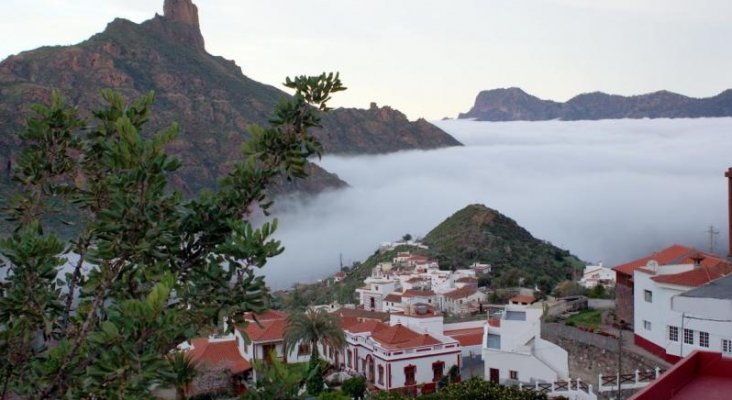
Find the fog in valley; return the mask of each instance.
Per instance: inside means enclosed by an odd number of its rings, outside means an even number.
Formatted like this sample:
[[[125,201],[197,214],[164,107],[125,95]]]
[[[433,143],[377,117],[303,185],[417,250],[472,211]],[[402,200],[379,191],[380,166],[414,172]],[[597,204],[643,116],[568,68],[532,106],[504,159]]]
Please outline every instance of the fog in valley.
[[[711,224],[721,231],[716,240],[716,252],[726,252],[727,189],[723,171],[732,164],[732,118],[689,119],[517,122],[479,122],[459,120],[434,122],[466,146],[430,151],[410,151],[378,156],[324,157],[319,163],[349,183],[351,188],[322,194],[305,202],[291,199],[280,201],[278,237],[287,250],[269,262],[262,271],[274,289],[285,288],[296,282],[315,281],[337,271],[341,253],[345,265],[364,260],[384,241],[396,240],[406,233],[420,237],[453,213],[470,203],[482,203],[514,219],[535,236],[567,249],[587,261],[613,265],[674,243],[709,248],[709,236],[705,232]]]

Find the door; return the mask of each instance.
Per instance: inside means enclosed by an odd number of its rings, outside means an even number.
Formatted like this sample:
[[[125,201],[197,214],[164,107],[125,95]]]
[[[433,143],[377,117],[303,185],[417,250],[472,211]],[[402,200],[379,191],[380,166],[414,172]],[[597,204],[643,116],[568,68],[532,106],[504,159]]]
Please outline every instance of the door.
[[[495,368],[490,368],[489,374],[490,382],[492,382],[498,384],[499,382],[499,370]]]

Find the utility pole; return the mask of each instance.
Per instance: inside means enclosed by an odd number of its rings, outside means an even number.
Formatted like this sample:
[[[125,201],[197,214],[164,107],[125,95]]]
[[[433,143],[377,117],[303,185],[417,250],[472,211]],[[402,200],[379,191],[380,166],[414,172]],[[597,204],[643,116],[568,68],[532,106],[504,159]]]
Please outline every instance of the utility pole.
[[[714,254],[714,252],[716,241],[716,237],[720,232],[716,230],[715,230],[713,225],[710,225],[707,231],[706,232],[709,236],[709,252],[713,254]]]
[[[618,323],[619,330],[618,341],[618,361],[617,384],[617,395],[616,399],[619,400],[622,398],[621,391],[621,384],[622,362],[622,356],[623,334],[623,330],[625,326],[625,321],[621,319]]]

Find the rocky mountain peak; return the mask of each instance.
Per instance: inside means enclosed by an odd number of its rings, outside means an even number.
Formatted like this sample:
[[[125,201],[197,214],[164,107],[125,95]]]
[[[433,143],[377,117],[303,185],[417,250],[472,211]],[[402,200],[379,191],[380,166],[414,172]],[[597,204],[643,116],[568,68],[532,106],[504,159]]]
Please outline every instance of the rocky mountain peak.
[[[181,29],[176,36],[183,41],[188,42],[201,49],[204,49],[204,40],[200,30],[198,14],[198,10],[195,4],[190,0],[164,0],[164,14],[163,18],[168,21],[171,21],[179,24]]]

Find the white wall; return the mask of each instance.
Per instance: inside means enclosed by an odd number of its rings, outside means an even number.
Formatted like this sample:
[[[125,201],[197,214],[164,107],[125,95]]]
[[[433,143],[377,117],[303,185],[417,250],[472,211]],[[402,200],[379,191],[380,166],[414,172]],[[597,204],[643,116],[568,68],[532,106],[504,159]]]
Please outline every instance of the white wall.
[[[634,333],[639,336],[665,349],[668,354],[679,356],[684,333],[681,327],[681,314],[671,309],[671,298],[689,289],[681,286],[661,285],[651,280],[652,275],[635,270],[634,275]],[[679,326],[679,342],[671,342],[668,338],[668,326]],[[650,290],[652,294],[652,302],[646,302],[645,297],[645,290]],[[651,323],[650,330],[645,329],[643,320]],[[685,345],[684,354],[688,354],[689,345]],[[668,268],[664,266],[659,269]]]
[[[684,327],[695,330],[695,341],[694,345],[684,344],[683,354],[687,354],[696,349],[708,350],[718,352],[722,352],[722,339],[732,340],[732,305],[732,300],[725,299],[701,298],[678,296],[672,297],[672,309],[676,312],[683,313]],[[699,331],[709,332],[709,348],[703,348],[699,346]]]
[[[404,368],[408,365],[416,365],[415,379],[417,384],[424,383],[429,383],[433,381],[433,376],[432,364],[441,361],[445,363],[443,374],[447,375],[451,367],[458,364],[459,353],[454,353],[450,354],[445,354],[423,357],[417,359],[401,360],[391,362],[391,367],[392,379],[390,388],[397,388],[405,386],[405,381]]]
[[[392,326],[399,324],[405,326],[418,333],[429,333],[435,335],[442,335],[444,330],[443,327],[443,316],[429,317],[418,317],[395,314],[391,314],[389,324]]]
[[[558,374],[550,367],[537,358],[529,354],[497,351],[483,349],[483,357],[485,368],[485,379],[489,381],[490,375],[490,369],[495,368],[499,370],[499,382],[502,383],[509,379],[510,375],[509,371],[513,370],[518,372],[518,380],[524,382],[540,381],[541,382],[553,382],[560,378]]]

